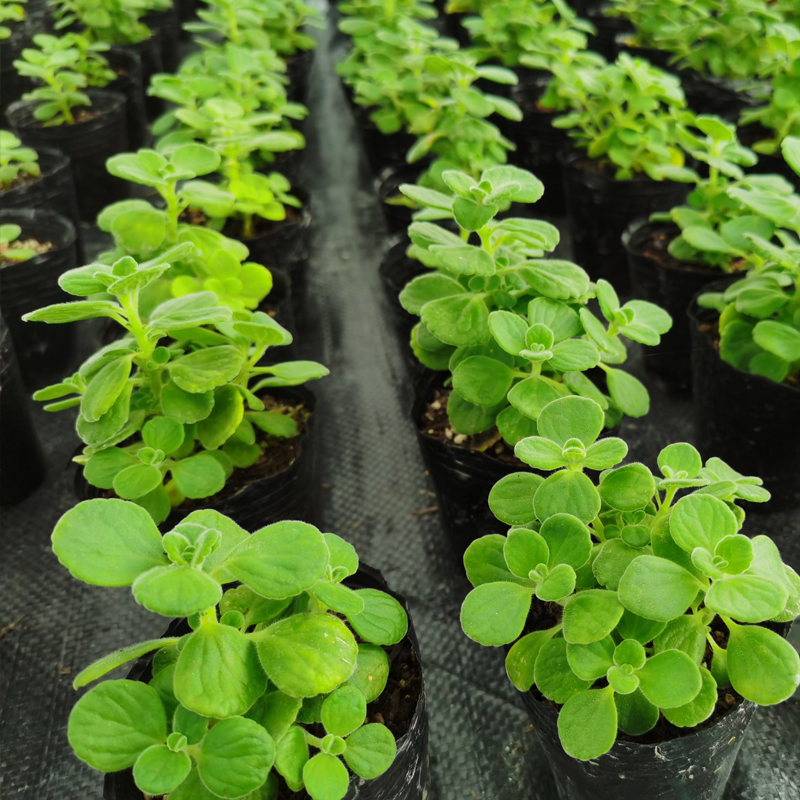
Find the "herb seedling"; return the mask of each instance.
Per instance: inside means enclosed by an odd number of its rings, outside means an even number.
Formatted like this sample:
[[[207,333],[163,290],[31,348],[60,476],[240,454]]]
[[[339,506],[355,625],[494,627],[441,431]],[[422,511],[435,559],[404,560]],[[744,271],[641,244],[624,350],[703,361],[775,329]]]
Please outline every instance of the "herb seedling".
[[[56,323],[106,317],[120,323],[127,335],[94,353],[73,376],[34,394],[36,400],[50,401],[44,410],[55,411],[80,405],[76,428],[86,447],[75,460],[85,466],[84,477],[92,485],[141,504],[160,523],[186,498],[201,499],[219,493],[235,467],[250,467],[261,454],[255,429],[286,439],[299,433],[295,421],[279,412],[267,411],[256,393],[270,387],[299,385],[328,374],[326,367],[306,360],[258,367],[268,347],[290,344],[292,336],[264,312],[232,311],[211,291],[188,294],[159,304],[146,319],[140,313],[139,293],[169,270],[172,261],[183,258],[194,246],[185,242],[142,264],[127,256],[110,265],[96,263],[63,273],[58,283],[66,292],[83,297],[105,293],[113,299],[80,301],[50,306],[25,315],[23,320]]]
[[[13,30],[4,23],[12,23],[22,22],[26,20],[25,0],[17,0],[13,3],[8,0],[3,0],[0,3],[0,41],[8,39],[12,34]]]
[[[95,586],[130,586],[136,602],[165,617],[188,617],[189,633],[146,641],[115,651],[84,669],[74,680],[75,689],[83,687],[132,660],[153,652],[151,681],[106,680],[81,697],[71,712],[67,733],[72,748],[81,760],[106,773],[132,767],[134,782],[145,795],[169,794],[170,800],[196,800],[201,797],[277,796],[279,774],[295,793],[305,789],[313,800],[341,800],[347,792],[351,773],[368,781],[386,772],[396,755],[394,735],[381,723],[365,723],[367,705],[382,694],[390,671],[385,647],[404,640],[408,618],[400,602],[380,590],[349,588],[346,580],[358,571],[358,556],[350,543],[299,521],[278,522],[250,534],[216,511],[196,511],[163,537],[146,513],[133,504],[117,500],[92,500],[80,504],[61,517],[52,534],[53,552],[77,579]]]
[[[741,476],[716,457],[703,464],[695,447],[682,443],[669,445],[658,455],[659,477],[639,462],[616,467],[625,458],[628,446],[618,438],[598,439],[605,422],[602,408],[589,398],[567,397],[553,401],[540,412],[537,435],[516,444],[516,455],[535,469],[553,473],[546,478],[532,473],[511,474],[496,484],[488,500],[493,513],[512,528],[507,535],[487,535],[472,543],[463,556],[467,575],[474,587],[461,607],[462,628],[471,639],[488,646],[512,645],[505,661],[510,680],[522,692],[535,687],[545,699],[559,705],[558,732],[564,751],[581,761],[595,759],[612,749],[619,731],[635,738],[654,728],[661,717],[680,728],[693,728],[713,715],[719,687],[731,687],[743,697],[760,705],[773,705],[789,698],[800,683],[800,658],[794,647],[764,623],[789,622],[800,614],[800,577],[782,561],[775,545],[766,535],[749,538],[740,532],[745,516],[736,501],[765,502],[769,497],[758,478]],[[525,627],[532,601],[558,608],[549,627],[527,632]],[[712,634],[712,624],[724,626],[728,639],[724,648]],[[603,470],[596,485],[583,470]]]
[[[626,361],[626,350],[619,336],[654,345],[671,326],[671,317],[655,305],[637,299],[621,305],[611,285],[604,281],[592,285],[586,272],[572,262],[541,258],[558,244],[558,232],[550,223],[526,218],[495,219],[502,204],[535,202],[543,195],[543,186],[531,173],[507,165],[485,170],[478,180],[457,171],[445,171],[442,177],[455,196],[448,196],[420,186],[403,185],[400,190],[424,207],[408,230],[413,246],[408,253],[436,271],[411,280],[399,297],[406,310],[422,318],[412,332],[412,349],[427,368],[452,372],[453,389],[447,411],[455,431],[469,436],[496,426],[509,445],[534,432],[541,408],[557,397],[574,393],[595,398],[605,410],[608,427],[616,425],[623,413],[640,417],[649,410],[647,390],[636,378],[612,366]],[[604,393],[583,373],[596,367],[604,372],[609,396]],[[455,219],[462,234],[458,235],[423,219]],[[588,300],[596,296],[608,328],[588,309]],[[476,235],[480,243],[469,244],[470,235]]]
[[[4,259],[15,262],[25,261],[34,257],[38,254],[35,249],[23,246],[19,239],[22,230],[20,226],[12,223],[0,225],[0,256]]]
[[[5,189],[11,188],[14,182],[25,176],[37,177],[41,175],[41,169],[38,163],[38,154],[34,149],[23,146],[21,140],[9,131],[0,130],[0,188]]]
[[[646,60],[633,58],[622,52],[615,63],[598,70],[591,69],[557,68],[553,93],[570,104],[572,112],[553,120],[554,127],[573,130],[569,133],[579,148],[585,149],[589,158],[606,160],[615,166],[617,180],[630,180],[635,174],[644,172],[652,178],[659,179],[657,168],[664,165],[683,166],[684,156],[678,145],[677,132],[684,118],[685,98],[678,79],[652,66]]]
[[[671,221],[677,224],[682,233],[670,242],[669,253],[681,262],[702,264],[729,272],[748,258],[749,244],[745,235],[752,233],[770,241],[775,231],[775,225],[764,217],[750,213],[748,208],[728,194],[731,188],[769,189],[783,195],[792,195],[792,186],[780,176],[746,175],[742,168],[755,166],[757,159],[756,155],[738,142],[734,125],[714,116],[698,116],[693,124],[704,136],[699,136],[684,128],[678,129],[678,138],[682,147],[691,158],[708,166],[708,177],[702,177],[695,169],[666,165],[655,170],[660,177],[696,185],[688,197],[689,206],[681,206],[651,215],[651,221]]]
[[[757,232],[744,233],[744,252],[751,267],[745,278],[729,286],[724,293],[706,293],[699,298],[699,305],[719,310],[720,357],[738,369],[760,375],[780,383],[800,371],[800,216],[800,196],[779,191],[771,185],[756,188],[734,187],[728,190],[731,197],[774,229],[780,245],[768,240]],[[784,157],[792,169],[800,175],[800,139],[788,136],[781,145]]]
[[[115,44],[128,44],[143,41],[152,35],[150,29],[139,20],[150,9],[150,4],[141,0],[103,0],[102,4],[94,0],[54,0],[53,4],[57,30],[69,28],[78,23],[84,27],[86,36],[93,40]]]

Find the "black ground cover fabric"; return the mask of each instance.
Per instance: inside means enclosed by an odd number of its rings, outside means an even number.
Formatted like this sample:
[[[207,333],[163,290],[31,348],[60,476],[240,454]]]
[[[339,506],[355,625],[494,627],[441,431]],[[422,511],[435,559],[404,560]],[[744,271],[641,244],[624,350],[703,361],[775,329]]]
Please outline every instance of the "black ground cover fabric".
[[[314,219],[306,317],[299,357],[319,359],[332,373],[313,387],[319,398],[320,480],[325,486],[325,528],[352,541],[365,561],[381,569],[393,588],[409,597],[419,636],[429,703],[433,781],[431,800],[555,800],[554,784],[537,739],[504,673],[502,652],[474,644],[461,633],[457,615],[468,586],[443,537],[436,514],[428,510],[436,504],[408,418],[412,388],[377,272],[387,241],[372,182],[349,111],[334,72],[328,32],[322,32],[311,79],[305,185],[310,192]],[[3,511],[0,553],[0,628],[19,623],[0,638],[0,795],[5,800],[100,800],[102,778],[72,756],[66,737],[67,715],[77,696],[71,687],[72,676],[91,661],[118,647],[162,634],[167,622],[135,605],[129,590],[88,587],[72,579],[50,551],[49,536],[56,519],[74,503],[69,460],[78,442],[69,412],[49,416],[37,409],[36,419],[49,461],[47,483],[19,506]],[[779,707],[760,709],[745,741],[726,794],[726,800],[798,800],[800,796],[800,704],[796,698]],[[658,451],[671,441],[693,440],[690,400],[665,397],[647,377],[653,408],[646,419],[625,422],[620,433],[630,446],[630,460],[642,460],[653,469]],[[747,534],[767,533],[775,539],[788,563],[800,568],[800,511],[781,514],[748,514]]]

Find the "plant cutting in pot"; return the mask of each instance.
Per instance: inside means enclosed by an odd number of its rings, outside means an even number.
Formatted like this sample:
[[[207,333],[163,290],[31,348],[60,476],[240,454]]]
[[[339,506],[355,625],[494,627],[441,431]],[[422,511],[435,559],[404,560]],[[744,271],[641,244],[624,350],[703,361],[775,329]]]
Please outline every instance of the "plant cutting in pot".
[[[577,262],[593,277],[610,279],[621,291],[627,290],[628,278],[620,236],[634,218],[679,204],[687,193],[681,184],[662,179],[656,168],[666,165],[683,166],[684,159],[676,133],[686,118],[684,96],[677,78],[653,67],[647,62],[622,53],[615,63],[598,70],[579,69],[556,72],[555,93],[569,102],[573,111],[553,120],[554,127],[568,129],[577,149],[564,159],[566,203]]]
[[[736,187],[771,190],[780,195],[791,195],[792,186],[777,175],[745,175],[743,168],[752,167],[757,161],[756,155],[738,142],[734,125],[717,117],[699,116],[693,123],[696,133],[684,128],[677,130],[680,144],[692,160],[707,165],[708,175],[702,178],[695,169],[667,165],[657,169],[660,175],[671,180],[695,185],[685,205],[651,215],[649,223],[634,222],[622,237],[627,251],[633,295],[661,305],[676,319],[682,319],[693,296],[706,284],[726,274],[748,268],[748,260],[744,252],[750,249],[745,234],[754,233],[769,241],[775,232],[775,226],[729,195],[728,190]],[[690,337],[688,325],[679,324],[666,334],[644,362],[648,370],[662,377],[670,389],[683,391],[691,388]]]
[[[658,772],[661,797],[677,800],[687,795],[720,798],[755,705],[774,705],[789,698],[800,683],[800,656],[785,638],[790,622],[800,614],[800,580],[767,536],[748,537],[740,531],[746,517],[736,501],[764,502],[770,498],[758,478],[744,477],[715,457],[704,464],[694,446],[672,443],[658,454],[659,477],[639,462],[619,466],[628,447],[617,437],[596,441],[605,423],[602,409],[589,398],[566,397],[545,406],[539,419],[539,435],[518,442],[517,455],[549,477],[522,472],[505,478],[493,490],[490,502],[494,513],[511,528],[506,535],[488,535],[471,544],[463,560],[473,587],[461,609],[462,628],[469,637],[486,646],[508,647],[505,669],[522,696],[553,768],[561,796],[573,800],[595,797],[599,777],[605,790],[624,798],[640,798]],[[603,469],[596,485],[583,469]]]
[[[139,292],[169,269],[171,260],[181,258],[193,245],[185,242],[142,264],[127,255],[111,265],[96,263],[65,273],[59,283],[67,293],[83,297],[101,294],[109,299],[85,300],[46,307],[24,316],[25,321],[60,323],[107,316],[124,327],[127,335],[95,352],[74,375],[35,394],[36,399],[50,402],[44,409],[54,411],[80,405],[76,429],[86,447],[75,460],[84,467],[84,478],[90,485],[141,504],[159,524],[168,518],[173,507],[212,497],[205,505],[236,497],[248,484],[262,479],[261,495],[270,494],[268,479],[292,468],[302,450],[299,438],[310,417],[309,403],[283,401],[269,389],[297,386],[328,374],[328,369],[314,362],[302,361],[259,366],[268,347],[290,344],[292,336],[264,312],[232,311],[210,291],[189,294],[160,304],[144,319],[139,309]],[[249,508],[245,497],[235,512],[237,519],[248,520],[260,509]]]
[[[363,793],[349,793],[349,787],[378,779],[391,769],[400,748],[388,726],[373,721],[377,702],[387,691],[391,648],[407,640],[408,616],[402,604],[386,591],[359,587],[359,559],[351,544],[300,521],[282,521],[249,534],[230,519],[213,511],[197,511],[162,537],[149,516],[133,504],[117,500],[92,500],[80,504],[61,517],[52,534],[53,551],[76,578],[94,586],[131,586],[135,600],[149,610],[167,617],[184,617],[163,636],[118,650],[85,668],[73,681],[76,688],[84,687],[119,666],[149,653],[151,679],[102,681],[81,697],[71,712],[67,735],[77,756],[101,772],[121,774],[107,777],[118,790],[134,781],[140,796],[160,795],[175,800],[256,797],[272,800],[304,791],[314,800],[371,797],[368,782]],[[418,693],[411,705],[421,704],[421,675],[413,651],[408,651]],[[422,800],[412,780],[395,796],[400,800]],[[397,761],[405,770],[408,758]]]
[[[800,196],[784,194],[772,187],[734,187],[728,190],[732,198],[763,219],[767,230],[775,230],[779,245],[757,232],[746,232],[738,250],[752,265],[743,279],[698,296],[690,309],[694,347],[695,419],[700,443],[713,445],[738,469],[746,459],[758,465],[769,489],[777,494],[781,505],[793,506],[800,492],[796,415],[800,407],[800,391],[797,384],[800,356]],[[800,174],[800,139],[788,137],[781,146],[788,164]],[[734,409],[727,406],[725,398],[739,397]]]
[[[467,506],[463,537],[471,541],[483,521],[485,499],[493,482],[517,463],[508,450],[524,437],[534,434],[540,409],[559,396],[578,394],[595,398],[605,409],[606,427],[615,427],[624,413],[642,417],[650,407],[646,389],[635,377],[616,367],[628,357],[621,336],[654,345],[671,324],[670,316],[657,307],[641,300],[621,305],[611,285],[602,279],[595,287],[581,268],[571,262],[541,258],[558,244],[558,231],[548,223],[526,218],[495,219],[501,204],[537,202],[544,188],[534,176],[515,167],[497,166],[483,172],[479,180],[453,170],[442,173],[455,198],[416,185],[401,188],[424,207],[419,217],[455,219],[462,236],[430,222],[415,221],[408,230],[413,244],[410,253],[435,270],[412,280],[399,296],[405,310],[422,318],[412,332],[412,349],[424,366],[447,374],[447,389],[428,381],[414,411],[420,442],[439,491],[442,505],[450,508],[448,471],[470,476],[468,503],[456,488],[453,507]],[[596,296],[607,327],[586,306]],[[605,384],[601,390],[590,377],[591,373]],[[467,462],[473,463],[480,474],[470,474]],[[469,235],[475,235],[481,244],[469,244]]]

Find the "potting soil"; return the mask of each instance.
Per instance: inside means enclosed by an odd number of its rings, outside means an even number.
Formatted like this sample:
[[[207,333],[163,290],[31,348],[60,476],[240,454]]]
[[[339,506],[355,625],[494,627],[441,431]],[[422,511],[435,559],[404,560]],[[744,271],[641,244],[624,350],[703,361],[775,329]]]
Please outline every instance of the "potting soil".
[[[332,373],[312,386],[319,399],[318,421],[325,528],[354,543],[364,561],[381,569],[394,590],[408,595],[420,641],[430,719],[431,800],[556,800],[554,781],[535,734],[505,674],[502,649],[481,647],[461,633],[458,610],[469,586],[442,533],[409,414],[412,399],[411,382],[377,271],[386,245],[385,229],[359,136],[335,73],[329,46],[332,31],[322,31],[311,77],[305,179],[314,216],[304,331],[299,336],[300,357],[320,360]],[[81,763],[71,752],[66,733],[68,714],[78,695],[70,685],[75,674],[90,662],[116,648],[162,634],[166,621],[136,605],[128,588],[112,589],[86,586],[72,578],[50,551],[50,534],[58,517],[75,503],[69,460],[78,442],[69,412],[48,415],[37,408],[36,419],[49,461],[46,484],[20,505],[3,511],[0,561],[0,795],[6,800],[100,800],[103,776]],[[747,735],[725,796],[726,800],[796,800],[800,795],[800,705],[797,698],[777,707],[759,709]],[[653,404],[647,418],[624,421],[620,435],[630,444],[629,460],[641,460],[655,470],[658,451],[671,441],[693,441],[691,401],[664,396],[646,376]],[[746,533],[772,535],[789,565],[800,569],[800,510],[790,513],[748,514]],[[634,372],[643,375],[638,348],[634,352]],[[128,665],[108,677],[123,678]]]

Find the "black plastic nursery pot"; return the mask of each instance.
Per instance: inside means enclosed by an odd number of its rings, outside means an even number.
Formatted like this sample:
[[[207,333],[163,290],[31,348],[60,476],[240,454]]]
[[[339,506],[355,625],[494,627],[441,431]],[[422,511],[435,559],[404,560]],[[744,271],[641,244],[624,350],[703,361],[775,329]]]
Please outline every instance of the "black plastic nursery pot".
[[[107,85],[104,89],[122,94],[126,97],[126,114],[128,143],[131,150],[137,150],[146,146],[148,139],[146,100],[142,69],[141,58],[137,52],[113,46],[106,54],[110,68],[116,72],[118,77]]]
[[[616,58],[616,37],[622,33],[634,33],[633,24],[626,17],[614,17],[606,16],[604,12],[608,6],[604,3],[599,3],[586,11],[586,17],[595,26],[596,34],[590,36],[588,42],[588,49],[600,53],[609,63]]]
[[[642,174],[625,181],[615,180],[615,167],[608,162],[587,158],[584,154],[572,151],[563,155],[565,199],[574,250],[574,260],[587,271],[593,280],[603,278],[609,281],[619,293],[627,293],[629,282],[627,261],[621,238],[624,231],[633,220],[647,216],[656,211],[667,210],[683,202],[687,194],[687,185],[669,181],[655,181]]]
[[[167,519],[158,527],[165,532],[170,530],[193,511],[200,509],[212,509],[229,517],[245,529],[252,532],[264,526],[281,520],[294,519],[317,525],[321,522],[321,485],[318,480],[315,420],[316,396],[309,390],[301,386],[286,388],[271,388],[261,393],[262,397],[269,396],[280,401],[300,404],[311,413],[294,445],[294,455],[286,458],[286,463],[280,471],[268,477],[257,478],[248,482],[247,470],[237,470],[220,496],[190,501],[174,508]],[[104,491],[88,484],[84,478],[82,469],[78,467],[75,472],[74,489],[79,501],[104,496]],[[243,485],[239,488],[232,487],[234,480]]]
[[[304,103],[307,91],[309,78],[314,58],[314,50],[299,51],[299,49],[296,53],[286,58],[287,74],[289,82],[287,95],[290,101]]]
[[[497,519],[489,509],[488,500],[491,489],[502,478],[513,473],[533,470],[521,462],[507,463],[485,452],[447,443],[425,432],[423,426],[426,409],[433,398],[435,390],[443,385],[444,374],[422,369],[414,377],[415,398],[412,406],[411,417],[424,462],[434,483],[438,504],[439,515],[455,556],[460,558],[472,541],[489,533],[507,533],[508,526]]]
[[[517,149],[509,153],[509,162],[534,174],[545,185],[545,193],[533,208],[533,214],[540,215],[562,216],[565,212],[565,204],[562,166],[559,155],[570,142],[567,131],[553,127],[552,121],[563,113],[548,110],[539,105],[539,100],[546,88],[551,76],[537,72],[534,77],[513,87],[512,98],[523,110],[523,120],[518,123],[507,121],[500,126],[505,135],[516,143]]]
[[[0,115],[5,114],[9,105],[20,99],[22,95],[33,88],[32,80],[19,75],[13,64],[14,60],[19,59],[24,48],[30,46],[31,38],[34,32],[29,20],[19,23],[14,23],[7,26],[12,30],[11,35],[0,44],[0,104]]]
[[[88,111],[100,112],[90,118],[74,124],[44,127],[32,116],[38,104],[32,101],[19,101],[11,105],[8,110],[11,127],[24,144],[34,148],[57,148],[70,157],[81,219],[92,220],[106,206],[127,196],[129,184],[108,174],[104,163],[110,156],[130,150],[128,145],[125,95],[112,92],[88,91],[92,104]]]
[[[28,396],[22,382],[10,334],[4,320],[0,315],[0,506],[9,506],[20,502],[43,482],[45,475],[45,462],[30,412]]]
[[[153,75],[164,72],[161,48],[161,39],[155,31],[150,37],[137,43],[131,43],[118,45],[120,48],[136,54],[140,57],[142,72],[142,82],[145,92],[150,85]],[[165,102],[160,98],[146,94],[145,103],[147,118],[151,121],[163,113],[166,107]]]
[[[658,345],[647,347],[643,363],[648,372],[658,375],[668,391],[681,392],[691,391],[692,381],[691,354],[692,344],[686,312],[693,297],[706,285],[720,278],[723,273],[718,269],[680,262],[669,255],[667,248],[669,242],[679,234],[679,229],[673,223],[650,223],[637,220],[623,233],[622,242],[627,252],[632,297],[655,303],[672,315],[673,326],[666,334],[662,334]]]
[[[789,181],[794,187],[795,192],[800,191],[800,176],[794,172],[783,157],[780,149],[774,154],[757,153],[758,157],[758,162],[744,171],[750,174],[777,174]],[[740,142],[748,147],[753,148],[760,142],[774,137],[775,131],[770,130],[757,123],[740,127],[738,133]]]
[[[49,242],[53,245],[51,249],[25,261],[0,265],[0,308],[11,333],[25,386],[30,391],[37,389],[68,374],[76,356],[77,331],[75,325],[51,325],[35,322],[24,323],[20,316],[44,306],[68,301],[72,298],[61,290],[57,281],[62,273],[77,266],[77,247],[75,226],[68,218],[50,211],[22,209],[0,210],[0,224],[14,223],[22,228],[20,240],[36,239],[41,244]]]
[[[72,220],[77,229],[79,222],[76,193],[71,168],[70,159],[57,150],[44,148],[38,151],[41,175],[33,179],[27,178],[18,185],[4,191],[0,191],[0,210],[9,209],[41,209],[58,213]]]
[[[691,69],[681,69],[679,73],[686,98],[687,106],[697,114],[707,114],[720,116],[729,121],[737,123],[742,110],[764,104],[747,91],[753,81],[736,81],[713,77],[706,77]]]
[[[151,29],[158,41],[163,70],[171,74],[178,70],[181,58],[179,47],[181,28],[178,6],[175,2],[167,9],[149,12],[143,16],[141,21]]]
[[[367,160],[374,174],[378,175],[387,167],[405,164],[407,153],[417,140],[415,136],[402,131],[391,134],[382,134],[369,117],[373,110],[359,106],[354,106],[353,110],[356,123],[360,130]]]
[[[406,183],[416,183],[425,167],[417,163],[413,164],[402,163],[384,168],[376,179],[378,198],[387,228],[389,234],[405,233],[412,221],[412,217],[415,209],[405,205],[396,205],[385,201],[403,196],[399,190],[400,185]]]
[[[705,457],[717,456],[744,475],[761,477],[772,498],[768,503],[748,506],[748,510],[770,512],[799,507],[800,500],[800,388],[785,383],[779,384],[764,377],[739,370],[720,358],[716,337],[717,311],[698,306],[696,295],[688,309],[691,323],[694,421],[698,449]],[[705,291],[724,291],[730,281],[719,281],[705,287]]]
[[[416,706],[407,731],[396,740],[397,748],[395,760],[389,770],[376,779],[365,781],[351,776],[349,787],[344,800],[425,800],[429,796],[430,776],[428,749],[429,730],[423,670],[419,658],[419,643],[406,597],[391,590],[380,571],[362,563],[355,575],[345,580],[346,585],[354,589],[376,589],[387,593],[401,603],[408,615],[408,630],[405,640],[394,648],[389,648],[388,653],[391,662],[395,653],[411,650],[411,661],[419,666],[420,690]],[[105,775],[102,800],[143,800],[144,794],[135,786],[131,768],[123,771]],[[152,679],[152,652],[136,661],[127,676],[128,680],[147,682]],[[161,638],[180,636],[192,632],[186,619],[175,619]],[[302,800],[309,796],[304,792],[287,795]],[[368,715],[372,714],[377,703],[368,705]]]

